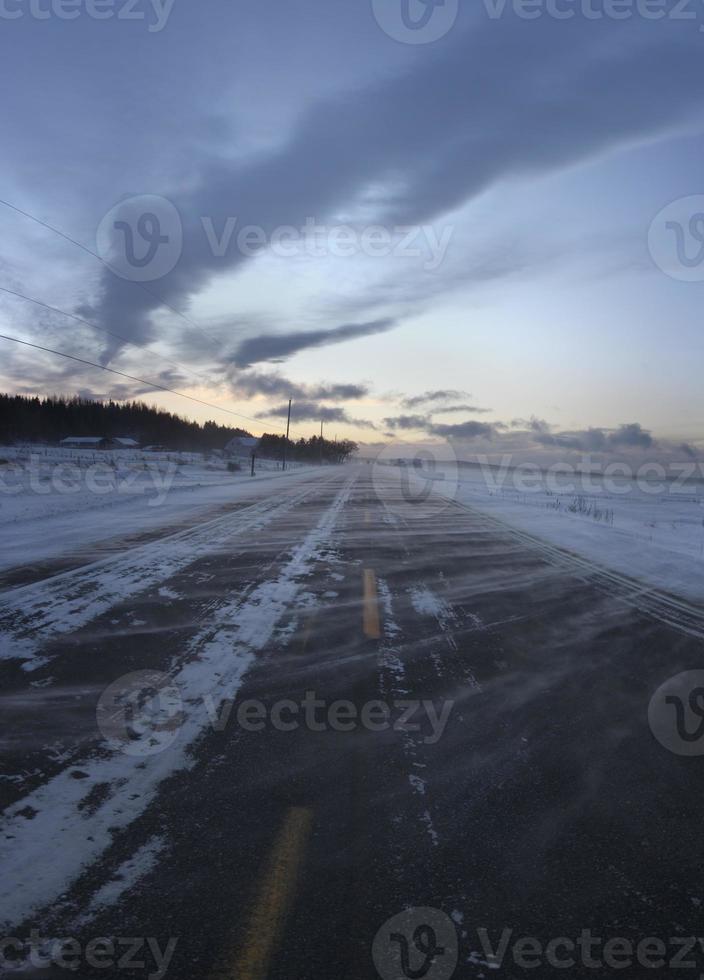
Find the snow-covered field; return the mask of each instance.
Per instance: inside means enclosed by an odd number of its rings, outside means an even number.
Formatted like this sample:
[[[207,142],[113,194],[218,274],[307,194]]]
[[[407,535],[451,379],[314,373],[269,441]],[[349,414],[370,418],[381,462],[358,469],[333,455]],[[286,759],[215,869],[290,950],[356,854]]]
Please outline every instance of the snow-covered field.
[[[150,453],[127,450],[112,451],[70,450],[54,447],[26,446],[22,447],[0,447],[0,536],[4,545],[0,551],[0,570],[61,557],[99,542],[174,525],[227,503],[266,492],[279,479],[295,480],[298,474],[309,473],[311,468],[289,463],[286,475],[278,461],[256,459],[254,480],[250,475],[249,460],[241,460],[241,470],[230,472],[224,459],[189,453]]]
[[[694,600],[704,600],[704,481],[697,479],[639,480],[616,476],[606,477],[557,476],[553,474],[503,474],[497,470],[477,467],[460,467],[445,488],[440,480],[435,486],[462,504],[470,505],[503,522],[614,570]]]

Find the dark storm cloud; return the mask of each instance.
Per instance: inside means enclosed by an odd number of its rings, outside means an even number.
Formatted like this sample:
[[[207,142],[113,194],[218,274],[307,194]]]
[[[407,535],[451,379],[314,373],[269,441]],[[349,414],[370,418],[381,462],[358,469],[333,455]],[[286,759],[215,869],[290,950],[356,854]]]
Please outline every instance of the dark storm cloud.
[[[614,452],[624,449],[649,449],[657,445],[651,434],[638,423],[625,424],[614,430],[595,428],[577,431],[552,431],[553,427],[543,420],[535,418],[528,420],[516,419],[509,425],[502,422],[486,423],[470,420],[455,424],[435,423],[430,416],[407,415],[383,419],[383,424],[393,430],[423,430],[430,435],[449,439],[466,440],[481,438],[492,440],[501,440],[514,448],[536,445],[561,450],[572,450],[586,452]]]
[[[249,338],[243,341],[232,356],[232,360],[238,367],[245,368],[255,363],[266,361],[280,361],[302,350],[336,344],[363,337],[385,332],[396,326],[396,320],[389,318],[384,318],[365,323],[355,324],[344,324],[329,330],[313,330],[257,336]]]
[[[697,454],[696,450],[692,446],[687,443],[683,443],[678,446],[679,451],[691,459],[697,459]]]
[[[538,431],[534,440],[541,445],[580,451],[602,452],[620,449],[648,449],[654,447],[656,443],[651,434],[638,423],[624,424],[615,430],[605,430],[601,428],[590,428],[585,430],[556,432]]]
[[[276,397],[286,397],[305,401],[312,400],[348,401],[361,399],[369,393],[368,386],[361,384],[316,384],[306,385],[294,382],[278,374],[268,374],[257,372],[236,373],[232,372],[229,377],[230,386],[236,395],[244,395],[250,397],[258,395]]]
[[[216,275],[245,262],[242,250],[231,246],[221,258],[212,254],[200,220],[208,215],[220,229],[228,216],[237,216],[239,225],[258,225],[267,239],[278,225],[301,226],[309,215],[321,222],[356,203],[371,184],[394,189],[376,196],[374,223],[412,224],[429,221],[471,199],[504,177],[548,172],[677,126],[699,110],[704,92],[700,34],[688,23],[633,21],[627,23],[541,20],[540,27],[518,18],[482,22],[472,33],[418,55],[411,71],[316,105],[302,116],[284,147],[251,163],[233,164],[217,160],[204,164],[189,183],[191,191],[172,195],[184,224],[184,248],[178,265],[151,290],[127,290],[106,270],[93,314],[103,326],[143,340],[151,335],[151,315],[164,301],[178,306]],[[109,342],[104,355],[108,360],[121,345]],[[150,187],[150,191],[169,195],[169,187]]]
[[[550,433],[552,426],[546,421],[533,416],[528,420],[520,418],[513,419],[510,423],[510,427],[516,429],[526,429],[538,433]]]
[[[480,438],[492,439],[496,432],[497,426],[491,424],[478,422],[469,420],[462,423],[454,424],[432,424],[428,426],[428,432],[433,435],[454,439],[471,439]]]
[[[610,432],[607,438],[611,446],[616,447],[649,448],[655,445],[655,441],[649,432],[643,429],[641,425],[637,423],[632,423],[620,426],[617,430]]]
[[[390,429],[407,430],[411,430],[426,429],[429,423],[429,418],[425,416],[414,414],[410,415],[403,415],[392,417],[383,418],[383,424]]]
[[[367,428],[374,428],[373,423],[368,420],[351,417],[344,408],[327,406],[314,402],[299,401],[292,404],[291,415],[292,422],[301,422],[306,421],[347,424]],[[258,413],[257,419],[280,418],[287,418],[288,412],[288,403],[284,403]]]

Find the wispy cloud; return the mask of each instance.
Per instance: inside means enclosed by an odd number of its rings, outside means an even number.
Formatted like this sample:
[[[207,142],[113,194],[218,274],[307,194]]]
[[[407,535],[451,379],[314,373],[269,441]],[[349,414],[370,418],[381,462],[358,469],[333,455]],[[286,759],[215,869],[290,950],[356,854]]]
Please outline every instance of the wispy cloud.
[[[268,361],[279,362],[303,350],[328,346],[389,331],[397,325],[393,318],[383,318],[369,322],[356,324],[344,324],[328,330],[309,330],[257,336],[242,341],[231,356],[232,361],[240,368],[245,368],[257,363]]]
[[[456,400],[465,397],[469,397],[469,393],[467,392],[450,389],[427,391],[419,395],[407,397],[403,400],[402,404],[407,408],[413,408],[422,405],[450,400]]]
[[[458,405],[441,406],[433,410],[432,414],[437,414],[442,415],[450,413],[484,414],[488,414],[492,412],[492,409],[480,407],[469,404],[460,404]]]
[[[372,221],[390,226],[426,223],[472,199],[509,175],[547,173],[683,123],[699,111],[704,90],[699,33],[688,26],[662,21],[578,25],[544,20],[526,44],[525,24],[519,17],[475,24],[473,31],[417,57],[407,71],[318,104],[303,114],[284,145],[254,162],[202,161],[188,177],[189,191],[173,193],[170,187],[151,188],[174,198],[184,225],[184,250],[177,265],[152,292],[129,288],[106,270],[93,311],[100,323],[129,337],[148,338],[152,332],[151,314],[163,304],[181,305],[216,275],[239,268],[247,259],[236,247],[216,256],[203,234],[201,218],[208,215],[221,224],[237,201],[239,223],[261,227],[267,240],[280,225],[301,226],[308,215],[322,221],[344,209],[354,209],[370,185],[390,188],[367,207]],[[285,346],[281,349],[260,347],[242,355],[246,364],[256,357],[288,356],[292,351]],[[110,340],[103,355],[109,359],[121,345]],[[550,97],[527,97],[549,86]],[[506,84],[507,51],[510,55],[511,85]],[[540,139],[526,139],[526,133],[539,133]],[[617,30],[622,44],[612,43]]]

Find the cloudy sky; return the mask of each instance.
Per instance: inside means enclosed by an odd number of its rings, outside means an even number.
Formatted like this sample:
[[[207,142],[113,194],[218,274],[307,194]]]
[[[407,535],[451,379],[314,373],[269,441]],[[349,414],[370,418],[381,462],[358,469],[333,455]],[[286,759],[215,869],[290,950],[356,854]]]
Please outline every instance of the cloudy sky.
[[[130,378],[0,339],[2,390],[138,396],[201,420],[209,418],[243,424],[255,433],[281,429],[289,396],[294,400],[294,435],[311,435],[324,419],[327,434],[366,442],[448,440],[464,453],[510,451],[554,455],[652,453],[685,458],[704,453],[701,309],[704,289],[704,7],[660,0],[319,0],[1,0],[0,12],[5,92],[0,219],[0,333],[103,365]],[[213,408],[152,388],[152,382],[218,406]]]

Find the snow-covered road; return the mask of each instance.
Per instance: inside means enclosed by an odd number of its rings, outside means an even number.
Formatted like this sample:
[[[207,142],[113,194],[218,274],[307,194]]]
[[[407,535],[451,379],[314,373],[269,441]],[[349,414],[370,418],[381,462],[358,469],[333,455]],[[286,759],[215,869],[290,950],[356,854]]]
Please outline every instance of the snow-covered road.
[[[186,525],[88,562],[0,592],[0,707],[6,720],[1,740],[0,922],[22,938],[35,926],[46,936],[66,938],[145,936],[172,950],[169,977],[246,975],[244,947],[262,926],[261,904],[273,866],[277,882],[295,866],[296,879],[277,887],[288,903],[276,927],[264,976],[374,976],[369,950],[381,923],[407,905],[443,907],[455,922],[480,921],[499,934],[505,923],[541,936],[577,934],[586,920],[604,930],[625,919],[641,934],[695,929],[698,893],[688,869],[704,858],[699,832],[699,771],[674,764],[647,727],[650,696],[673,672],[697,667],[704,651],[702,609],[566,551],[456,501],[437,497],[409,505],[392,474],[357,465],[280,477],[216,514],[196,511]],[[473,953],[465,963],[470,977],[482,969]],[[320,959],[311,970],[310,948]]]

